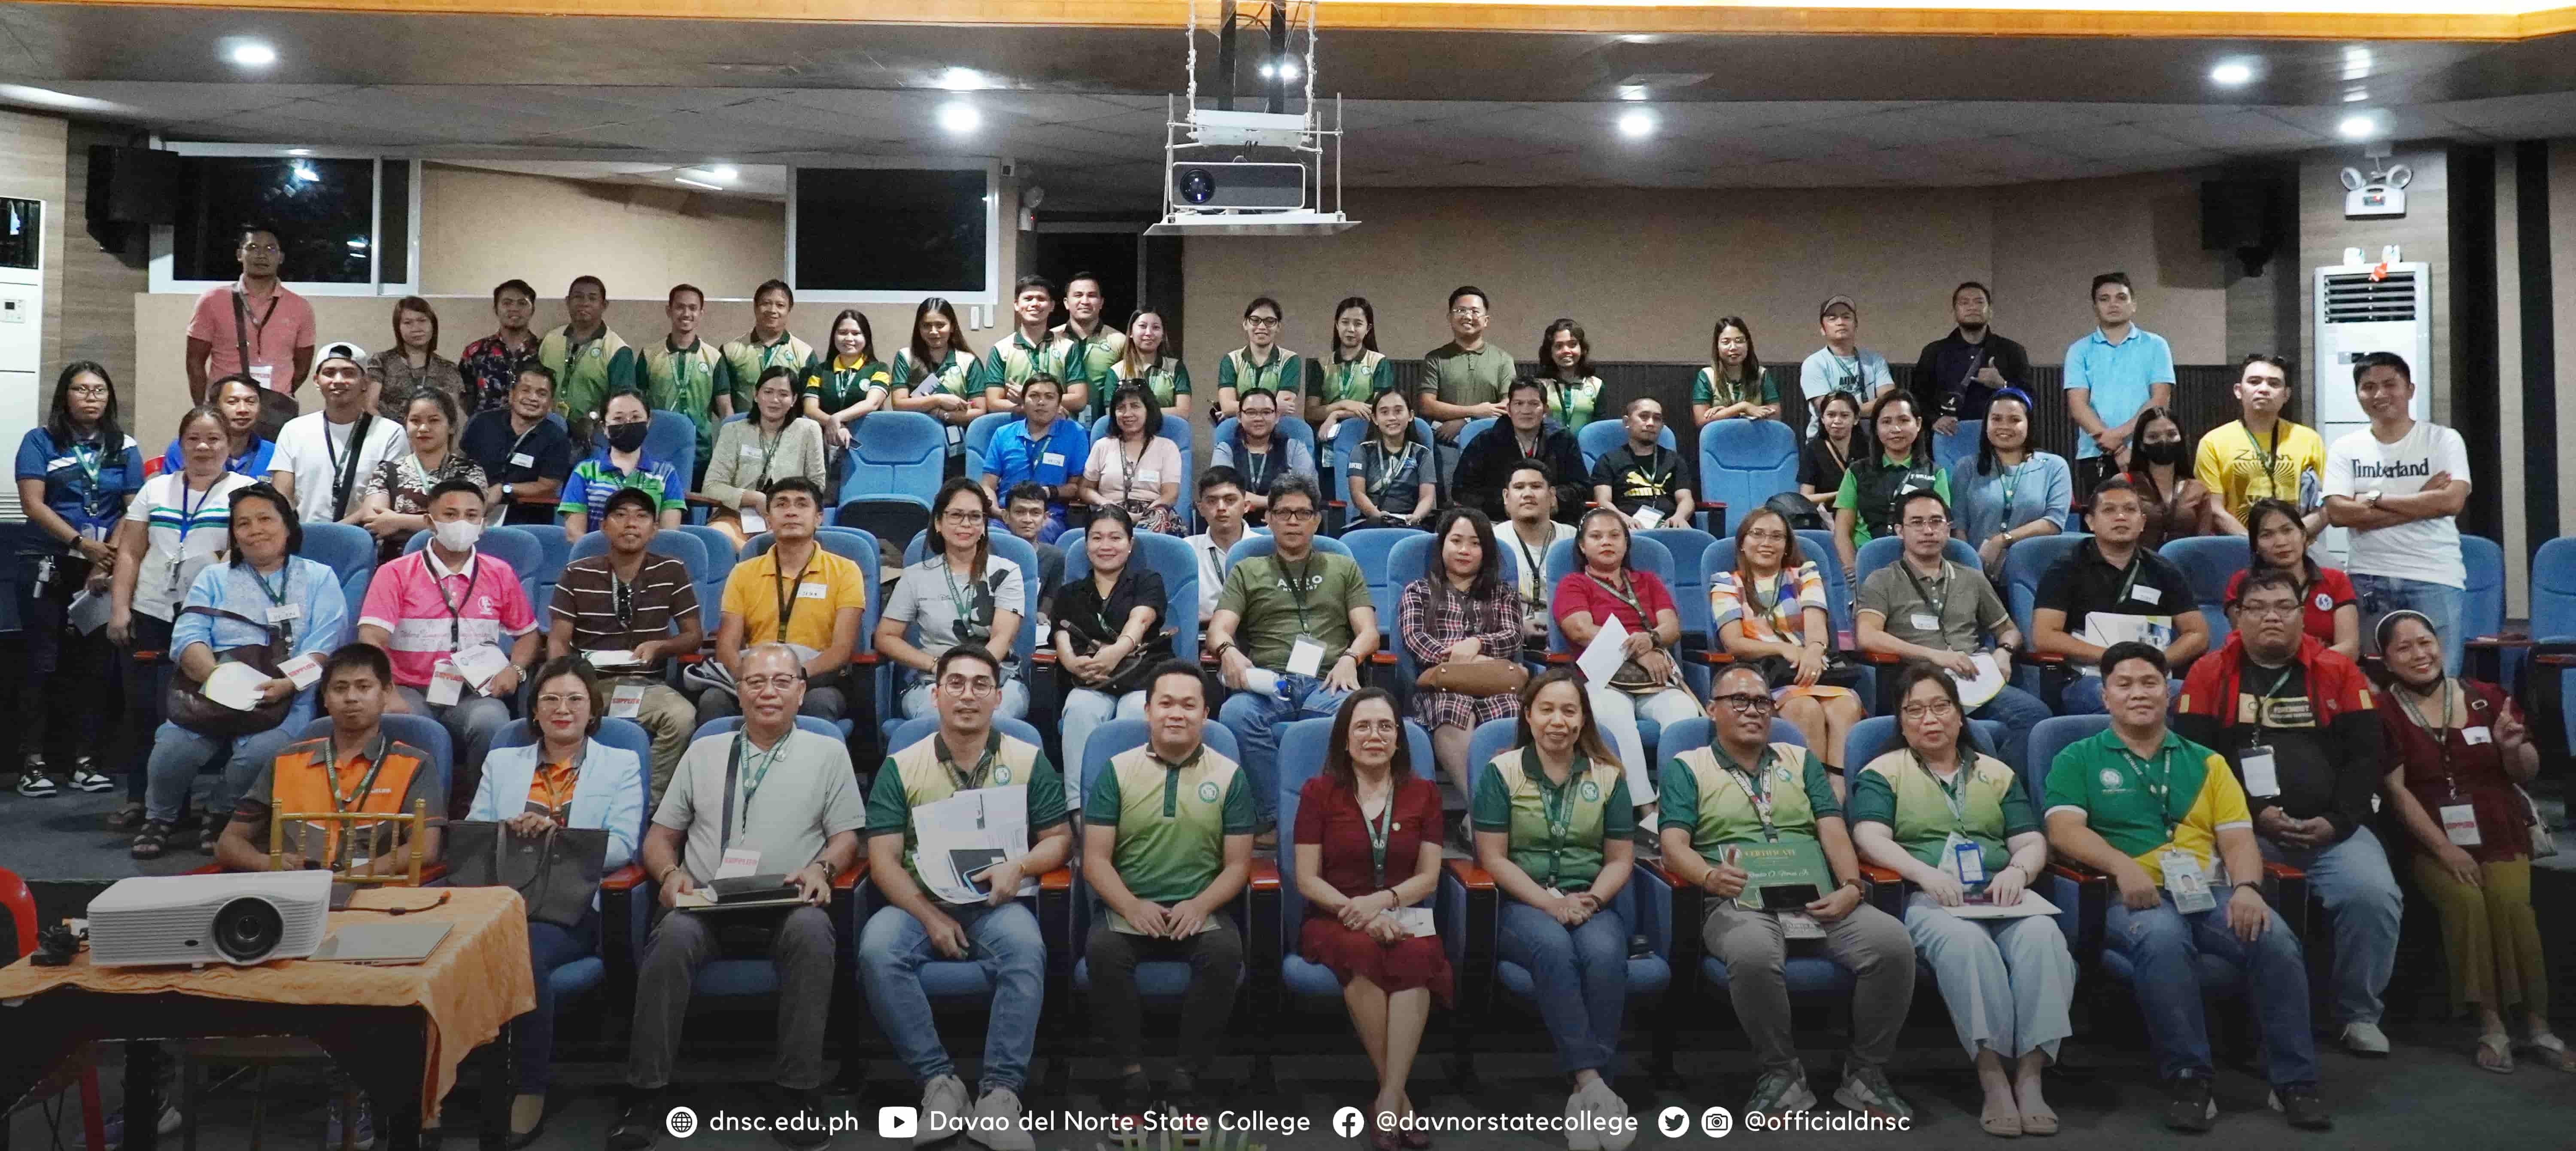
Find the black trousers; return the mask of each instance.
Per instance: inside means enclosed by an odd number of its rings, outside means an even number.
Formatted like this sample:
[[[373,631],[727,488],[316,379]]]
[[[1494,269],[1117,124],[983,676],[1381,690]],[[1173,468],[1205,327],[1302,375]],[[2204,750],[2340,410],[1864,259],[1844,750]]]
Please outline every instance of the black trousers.
[[[1213,1054],[1214,1037],[1225,1025],[1244,975],[1243,943],[1232,921],[1219,916],[1213,929],[1179,941],[1113,931],[1105,924],[1095,927],[1088,943],[1089,969],[1096,1024],[1120,1068],[1141,1063],[1141,999],[1135,979],[1137,965],[1143,961],[1180,960],[1192,965],[1192,981],[1181,1008],[1178,1065],[1196,1070]]]

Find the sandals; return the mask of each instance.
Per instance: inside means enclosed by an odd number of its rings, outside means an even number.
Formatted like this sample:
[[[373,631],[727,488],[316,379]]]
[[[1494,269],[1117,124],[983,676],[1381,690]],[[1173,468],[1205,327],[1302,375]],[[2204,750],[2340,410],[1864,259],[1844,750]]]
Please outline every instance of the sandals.
[[[1985,1134],[2003,1138],[2017,1138],[2024,1134],[2025,1127],[2022,1117],[2017,1109],[2011,1106],[1998,1110],[1989,1105],[1982,1112],[1980,1122]]]
[[[106,817],[106,826],[112,831],[136,831],[146,822],[145,807],[141,802],[128,801]]]
[[[2510,1038],[2505,1032],[2496,1032],[2480,1035],[2474,1059],[2477,1066],[2483,1070],[2499,1074],[2512,1074],[2515,1069]]]
[[[169,834],[169,824],[165,821],[147,820],[132,842],[129,851],[131,857],[138,860],[151,860],[160,858],[166,853]]]
[[[2059,1117],[2051,1110],[2046,1110],[2036,1113],[2024,1110],[2020,1115],[2023,1133],[2030,1136],[2039,1137],[2055,1136],[2059,1131],[2060,1125]]]
[[[2539,1064],[2564,1072],[2576,1072],[2576,1058],[2571,1056],[2564,1042],[2553,1034],[2545,1033],[2527,1042],[2525,1046]]]

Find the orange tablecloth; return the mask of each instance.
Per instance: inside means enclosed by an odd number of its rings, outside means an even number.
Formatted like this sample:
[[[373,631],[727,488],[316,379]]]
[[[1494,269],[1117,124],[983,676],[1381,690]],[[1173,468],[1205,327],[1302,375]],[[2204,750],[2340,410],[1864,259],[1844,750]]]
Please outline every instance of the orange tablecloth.
[[[359,892],[352,898],[352,908],[419,907],[449,894],[446,906],[398,917],[403,922],[449,922],[456,925],[425,962],[401,967],[283,959],[256,966],[98,968],[90,963],[86,949],[65,967],[46,968],[22,961],[0,971],[0,999],[16,1000],[67,987],[108,994],[172,993],[230,1000],[284,1004],[422,1008],[430,1017],[422,1114],[432,1115],[455,1080],[460,1062],[474,1048],[493,1039],[509,1020],[535,1007],[524,905],[515,890],[492,888],[378,888]],[[330,930],[348,923],[384,923],[395,918],[351,909],[329,915]]]

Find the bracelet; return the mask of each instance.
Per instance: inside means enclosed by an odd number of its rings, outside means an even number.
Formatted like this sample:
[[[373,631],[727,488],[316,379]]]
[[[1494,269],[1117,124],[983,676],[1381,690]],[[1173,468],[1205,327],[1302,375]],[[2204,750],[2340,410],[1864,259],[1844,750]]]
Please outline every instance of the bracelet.
[[[2256,890],[2259,896],[2261,892],[2261,884],[2257,881],[2239,881],[2231,885],[2231,890],[2237,888],[2250,888]]]

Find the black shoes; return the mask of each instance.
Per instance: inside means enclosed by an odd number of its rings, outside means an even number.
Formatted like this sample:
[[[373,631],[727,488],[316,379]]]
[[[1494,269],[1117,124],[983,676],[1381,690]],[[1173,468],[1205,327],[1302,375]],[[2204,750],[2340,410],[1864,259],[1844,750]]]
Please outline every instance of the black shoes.
[[[2216,1116],[2216,1105],[2211,1092],[2211,1081],[2205,1076],[2181,1075],[2168,1080],[2169,1100],[2165,1114],[2166,1125],[2175,1130],[2199,1133],[2211,1130]]]
[[[2274,1089],[2269,1100],[2270,1107],[2282,1112],[2290,1125],[2299,1129],[2320,1131],[2332,1129],[2333,1122],[2318,1093],[2314,1084],[2297,1084]]]
[[[647,1151],[655,1145],[666,1128],[667,1116],[676,1103],[675,1097],[666,1091],[630,1088],[621,1089],[621,1115],[606,1139],[607,1151]]]

